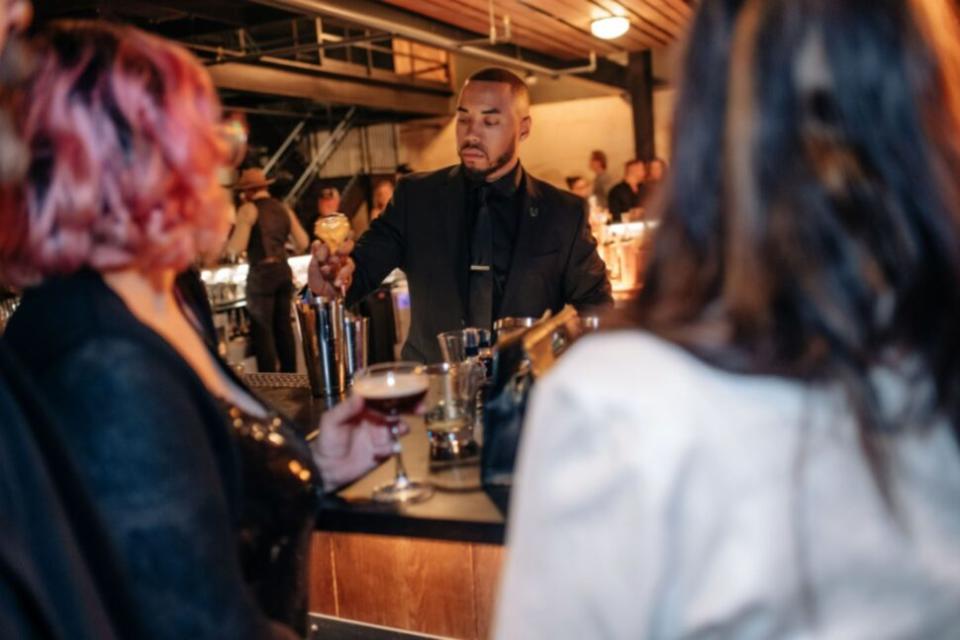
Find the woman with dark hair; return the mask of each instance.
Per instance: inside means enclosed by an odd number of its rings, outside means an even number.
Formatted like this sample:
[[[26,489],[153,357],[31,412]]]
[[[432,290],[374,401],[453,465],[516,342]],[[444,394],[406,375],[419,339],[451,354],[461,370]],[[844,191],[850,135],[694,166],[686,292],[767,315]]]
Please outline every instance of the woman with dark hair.
[[[672,171],[667,177],[653,265],[630,327],[587,339],[572,349],[534,394],[521,453],[508,539],[510,549],[500,596],[498,638],[637,638],[725,637],[950,638],[960,629],[960,348],[960,22],[951,0],[713,0],[701,3],[690,34],[676,116]]]
[[[362,400],[350,399],[324,415],[319,438],[308,446],[285,420],[260,402],[197,334],[174,295],[174,276],[204,251],[219,250],[225,240],[230,204],[216,177],[230,150],[222,132],[220,107],[212,83],[200,64],[182,48],[134,29],[93,22],[66,22],[51,24],[35,41],[37,66],[16,119],[30,161],[23,182],[0,187],[0,274],[7,282],[27,289],[6,330],[6,340],[45,397],[55,435],[79,475],[78,490],[91,499],[100,521],[108,523],[106,546],[118,565],[109,593],[122,593],[131,604],[125,616],[140,626],[126,638],[247,638],[286,637],[305,632],[308,553],[319,493],[360,476],[393,450],[387,429],[362,420]]]

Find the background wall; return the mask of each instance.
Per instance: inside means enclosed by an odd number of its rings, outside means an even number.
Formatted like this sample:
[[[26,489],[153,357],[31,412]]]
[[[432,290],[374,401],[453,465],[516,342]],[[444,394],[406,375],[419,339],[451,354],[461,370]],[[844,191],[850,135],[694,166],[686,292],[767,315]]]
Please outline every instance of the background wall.
[[[676,94],[676,90],[672,88],[662,88],[654,91],[654,108],[655,152],[658,157],[669,160],[673,118],[673,110]]]

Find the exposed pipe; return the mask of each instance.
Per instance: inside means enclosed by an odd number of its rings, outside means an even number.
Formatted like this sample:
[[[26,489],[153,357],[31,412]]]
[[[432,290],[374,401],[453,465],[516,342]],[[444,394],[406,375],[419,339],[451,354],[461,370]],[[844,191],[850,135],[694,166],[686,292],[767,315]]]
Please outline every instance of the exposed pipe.
[[[489,61],[498,64],[515,67],[550,77],[593,72],[597,70],[596,53],[591,50],[589,64],[577,67],[563,68],[552,68],[484,49],[444,36],[344,7],[339,4],[325,0],[254,0],[256,3],[294,12],[316,16],[323,15],[333,17],[365,27],[390,33],[419,43]]]
[[[489,0],[488,6],[489,8],[489,36],[491,45],[497,45],[497,34],[495,13],[494,0]]]
[[[370,43],[388,38],[390,35],[376,34],[355,37],[320,43],[307,43],[289,47],[260,51],[255,53],[224,56],[219,56],[216,60],[208,61],[206,66],[212,66],[217,64],[256,61],[268,57],[281,57],[306,52],[339,48],[357,44]]]
[[[494,0],[489,0],[489,34],[487,38],[483,38],[458,41],[458,47],[462,50],[463,47],[473,45],[487,45],[494,46],[498,44],[506,44],[510,42],[512,38],[510,19],[509,14],[504,14],[503,20],[504,28],[502,37],[498,34],[494,9]]]

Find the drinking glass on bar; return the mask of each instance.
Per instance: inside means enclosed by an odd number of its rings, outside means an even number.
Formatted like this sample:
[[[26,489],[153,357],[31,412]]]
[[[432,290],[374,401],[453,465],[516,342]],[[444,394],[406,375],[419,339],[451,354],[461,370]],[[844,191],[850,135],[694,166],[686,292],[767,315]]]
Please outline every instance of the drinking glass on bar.
[[[439,333],[437,337],[445,363],[455,363],[463,362],[469,358],[482,357],[485,351],[489,351],[492,346],[492,335],[489,330],[471,327],[463,329]]]
[[[424,419],[430,444],[430,456],[431,470],[438,466],[449,465],[477,458],[480,450],[475,439],[477,402],[477,396],[486,376],[482,362],[469,360],[461,363],[441,363],[427,366],[426,370],[430,379],[430,387],[425,400],[426,411]]]
[[[368,408],[383,415],[389,425],[395,444],[394,460],[396,468],[393,482],[376,488],[373,494],[374,501],[386,503],[403,503],[424,501],[433,495],[434,489],[430,484],[409,479],[403,462],[401,446],[398,436],[398,425],[403,414],[412,414],[424,398],[429,388],[429,378],[425,366],[410,362],[393,362],[374,365],[358,371],[354,377],[353,392],[363,397]]]

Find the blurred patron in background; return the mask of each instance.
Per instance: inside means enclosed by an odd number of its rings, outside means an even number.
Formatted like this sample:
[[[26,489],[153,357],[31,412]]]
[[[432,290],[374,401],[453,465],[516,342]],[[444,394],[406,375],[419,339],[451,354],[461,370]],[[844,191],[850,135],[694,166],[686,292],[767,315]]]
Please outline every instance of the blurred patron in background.
[[[234,188],[240,192],[244,203],[237,209],[236,222],[227,245],[227,252],[233,255],[246,250],[249,266],[246,283],[246,305],[251,321],[251,337],[259,372],[296,372],[296,345],[291,321],[292,299],[294,294],[293,275],[288,260],[286,245],[292,243],[295,253],[305,253],[310,240],[293,211],[280,200],[271,196],[269,186],[272,182],[260,168],[250,168],[243,171]]]
[[[596,198],[597,206],[604,209],[608,208],[608,196],[610,191],[616,183],[614,178],[607,171],[608,163],[606,154],[600,150],[595,150],[590,154],[589,167],[594,176],[592,187],[593,194]]]
[[[647,195],[647,173],[646,164],[641,160],[634,159],[629,161],[625,164],[623,180],[611,189],[608,196],[609,210],[612,217],[612,222],[627,222],[634,218],[639,217]]]
[[[336,187],[325,187],[320,190],[317,202],[318,219],[335,215],[343,215],[340,211],[341,199],[341,195],[339,191]],[[314,237],[319,236],[315,228],[314,230]]]
[[[648,167],[649,176],[648,178],[648,182],[655,185],[661,182],[665,177],[667,170],[667,162],[661,158],[655,158],[649,162]]]
[[[380,216],[384,211],[392,198],[394,191],[394,184],[391,180],[381,179],[375,185],[373,191],[373,204],[370,213],[370,221],[374,220]]]
[[[514,493],[496,632],[498,638],[948,638],[960,630],[960,204],[960,23],[953,0],[713,0],[701,3],[690,34],[675,117],[673,169],[667,179],[653,262],[630,327],[582,340],[533,391]]]
[[[586,200],[592,195],[591,186],[583,176],[569,176],[565,180],[569,191]]]

